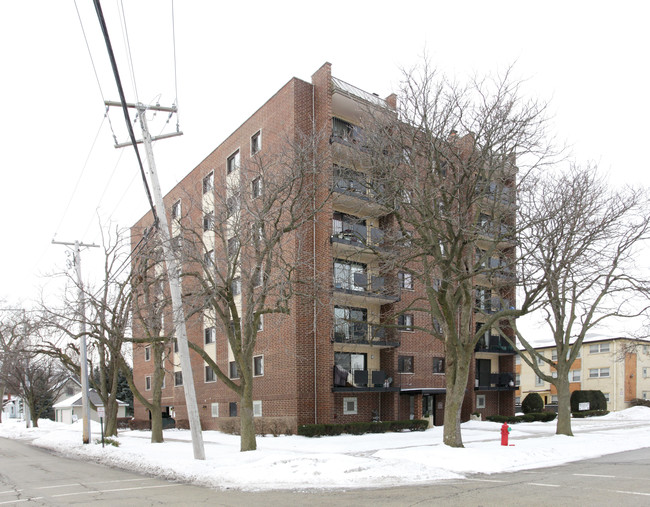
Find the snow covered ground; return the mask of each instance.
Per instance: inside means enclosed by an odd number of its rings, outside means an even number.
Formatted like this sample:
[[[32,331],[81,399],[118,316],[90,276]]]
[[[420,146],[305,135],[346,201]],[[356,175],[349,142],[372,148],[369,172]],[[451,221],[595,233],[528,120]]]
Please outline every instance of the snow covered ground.
[[[217,488],[235,488],[245,490],[380,487],[423,483],[446,479],[457,479],[473,473],[495,473],[559,465],[567,462],[650,446],[650,407],[636,407],[602,417],[572,420],[574,437],[555,436],[555,422],[513,424],[508,448],[500,445],[500,423],[470,422],[461,425],[465,448],[453,449],[442,445],[442,428],[438,427],[422,432],[310,438],[297,436],[257,437],[258,451],[239,453],[239,437],[212,431],[204,431],[206,461],[194,460],[189,430],[165,430],[165,444],[151,444],[149,431],[122,431],[119,435],[120,446],[82,445],[81,424],[66,425],[41,419],[39,428],[26,429],[24,422],[6,421],[0,424],[0,437],[31,440],[32,444],[50,449],[62,454],[166,478]],[[99,438],[100,425],[93,423],[93,442]]]

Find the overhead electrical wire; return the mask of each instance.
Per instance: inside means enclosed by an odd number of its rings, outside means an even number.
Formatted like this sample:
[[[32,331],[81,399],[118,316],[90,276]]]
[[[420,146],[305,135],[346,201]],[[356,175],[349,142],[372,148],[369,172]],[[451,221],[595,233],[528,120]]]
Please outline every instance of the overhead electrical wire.
[[[127,50],[128,56],[128,62],[134,93],[136,98],[136,102],[139,102],[139,99],[135,74],[131,50],[130,45],[130,40],[128,34],[128,29],[126,23],[126,19],[124,10],[123,1],[119,0],[120,8],[118,11],[120,14],[120,21],[122,29],[122,34],[124,39],[124,43]]]
[[[154,219],[154,225],[157,226],[158,222],[158,218],[151,193],[146,178],[146,176],[131,122],[121,81],[115,58],[107,29],[99,0],[93,0],[107,48],[117,86],[128,131],[138,162],[142,178]]]
[[[178,97],[177,72],[176,48],[175,27],[175,21],[174,0],[171,1],[172,24],[173,50],[174,78],[175,96],[174,100],[174,104],[176,107],[176,131],[179,132],[180,130],[180,125]]]

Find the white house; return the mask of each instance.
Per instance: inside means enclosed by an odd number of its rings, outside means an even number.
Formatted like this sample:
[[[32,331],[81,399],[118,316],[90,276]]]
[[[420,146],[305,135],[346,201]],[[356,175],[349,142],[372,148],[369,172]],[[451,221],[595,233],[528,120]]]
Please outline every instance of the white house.
[[[3,420],[12,419],[21,419],[23,416],[23,408],[22,403],[20,397],[13,396],[10,394],[4,394],[1,407]]]
[[[82,412],[82,393],[80,392],[55,404],[53,407],[55,411],[55,421],[70,424],[83,417]],[[92,407],[103,407],[103,403],[97,392],[93,389],[89,389],[89,397],[91,404],[91,419],[95,421],[99,422],[99,417],[96,410]],[[117,417],[126,417],[126,409],[129,404],[118,399],[118,413]]]

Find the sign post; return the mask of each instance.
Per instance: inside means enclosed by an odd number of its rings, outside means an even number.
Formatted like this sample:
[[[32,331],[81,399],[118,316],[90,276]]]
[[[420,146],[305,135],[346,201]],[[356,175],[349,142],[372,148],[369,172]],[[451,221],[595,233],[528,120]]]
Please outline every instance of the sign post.
[[[97,408],[97,412],[100,419],[101,437],[102,443],[102,447],[104,447],[104,438],[103,423],[103,419],[105,412],[104,407],[102,406],[98,406]]]

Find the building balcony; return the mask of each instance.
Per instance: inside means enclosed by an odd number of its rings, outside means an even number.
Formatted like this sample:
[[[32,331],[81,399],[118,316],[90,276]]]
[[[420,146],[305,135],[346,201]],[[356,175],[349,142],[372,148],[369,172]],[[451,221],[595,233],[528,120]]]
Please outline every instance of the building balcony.
[[[365,322],[357,322],[353,323],[347,322],[335,323],[333,330],[332,341],[338,343],[370,345],[382,348],[398,347],[400,345],[399,334],[392,328],[388,329],[382,326],[374,324],[369,324]]]
[[[512,391],[519,389],[515,382],[515,374],[510,372],[503,372],[501,373],[491,373],[488,375],[479,375],[475,380],[475,390]]]
[[[399,391],[399,387],[392,387],[392,378],[386,376],[386,372],[381,370],[366,370],[356,369],[349,372],[336,364],[333,368],[333,386],[332,391],[337,392],[395,392]]]
[[[512,305],[510,299],[504,299],[497,297],[491,297],[487,298],[477,298],[476,302],[475,311],[482,314],[493,314],[505,310],[512,309]]]
[[[381,216],[388,212],[380,193],[368,182],[364,173],[336,166],[335,165],[333,173],[333,201],[336,207],[352,213],[367,216]]]
[[[488,337],[482,336],[477,343],[475,347],[475,352],[480,352],[504,354],[515,354],[516,352],[510,343],[502,337],[498,335],[491,335]]]
[[[394,303],[400,300],[399,291],[396,286],[394,287],[387,285],[385,278],[380,276],[370,276],[366,273],[357,272],[352,274],[351,281],[349,278],[337,279],[335,276],[333,287],[334,303],[350,306],[365,306],[368,304],[389,304]]]
[[[383,245],[384,233],[381,229],[373,227],[368,228],[361,225],[355,225],[336,232],[338,228],[334,228],[335,233],[331,236],[330,240],[332,244],[333,256],[339,258],[348,259],[355,257],[366,262],[370,262],[383,250],[382,245]]]

